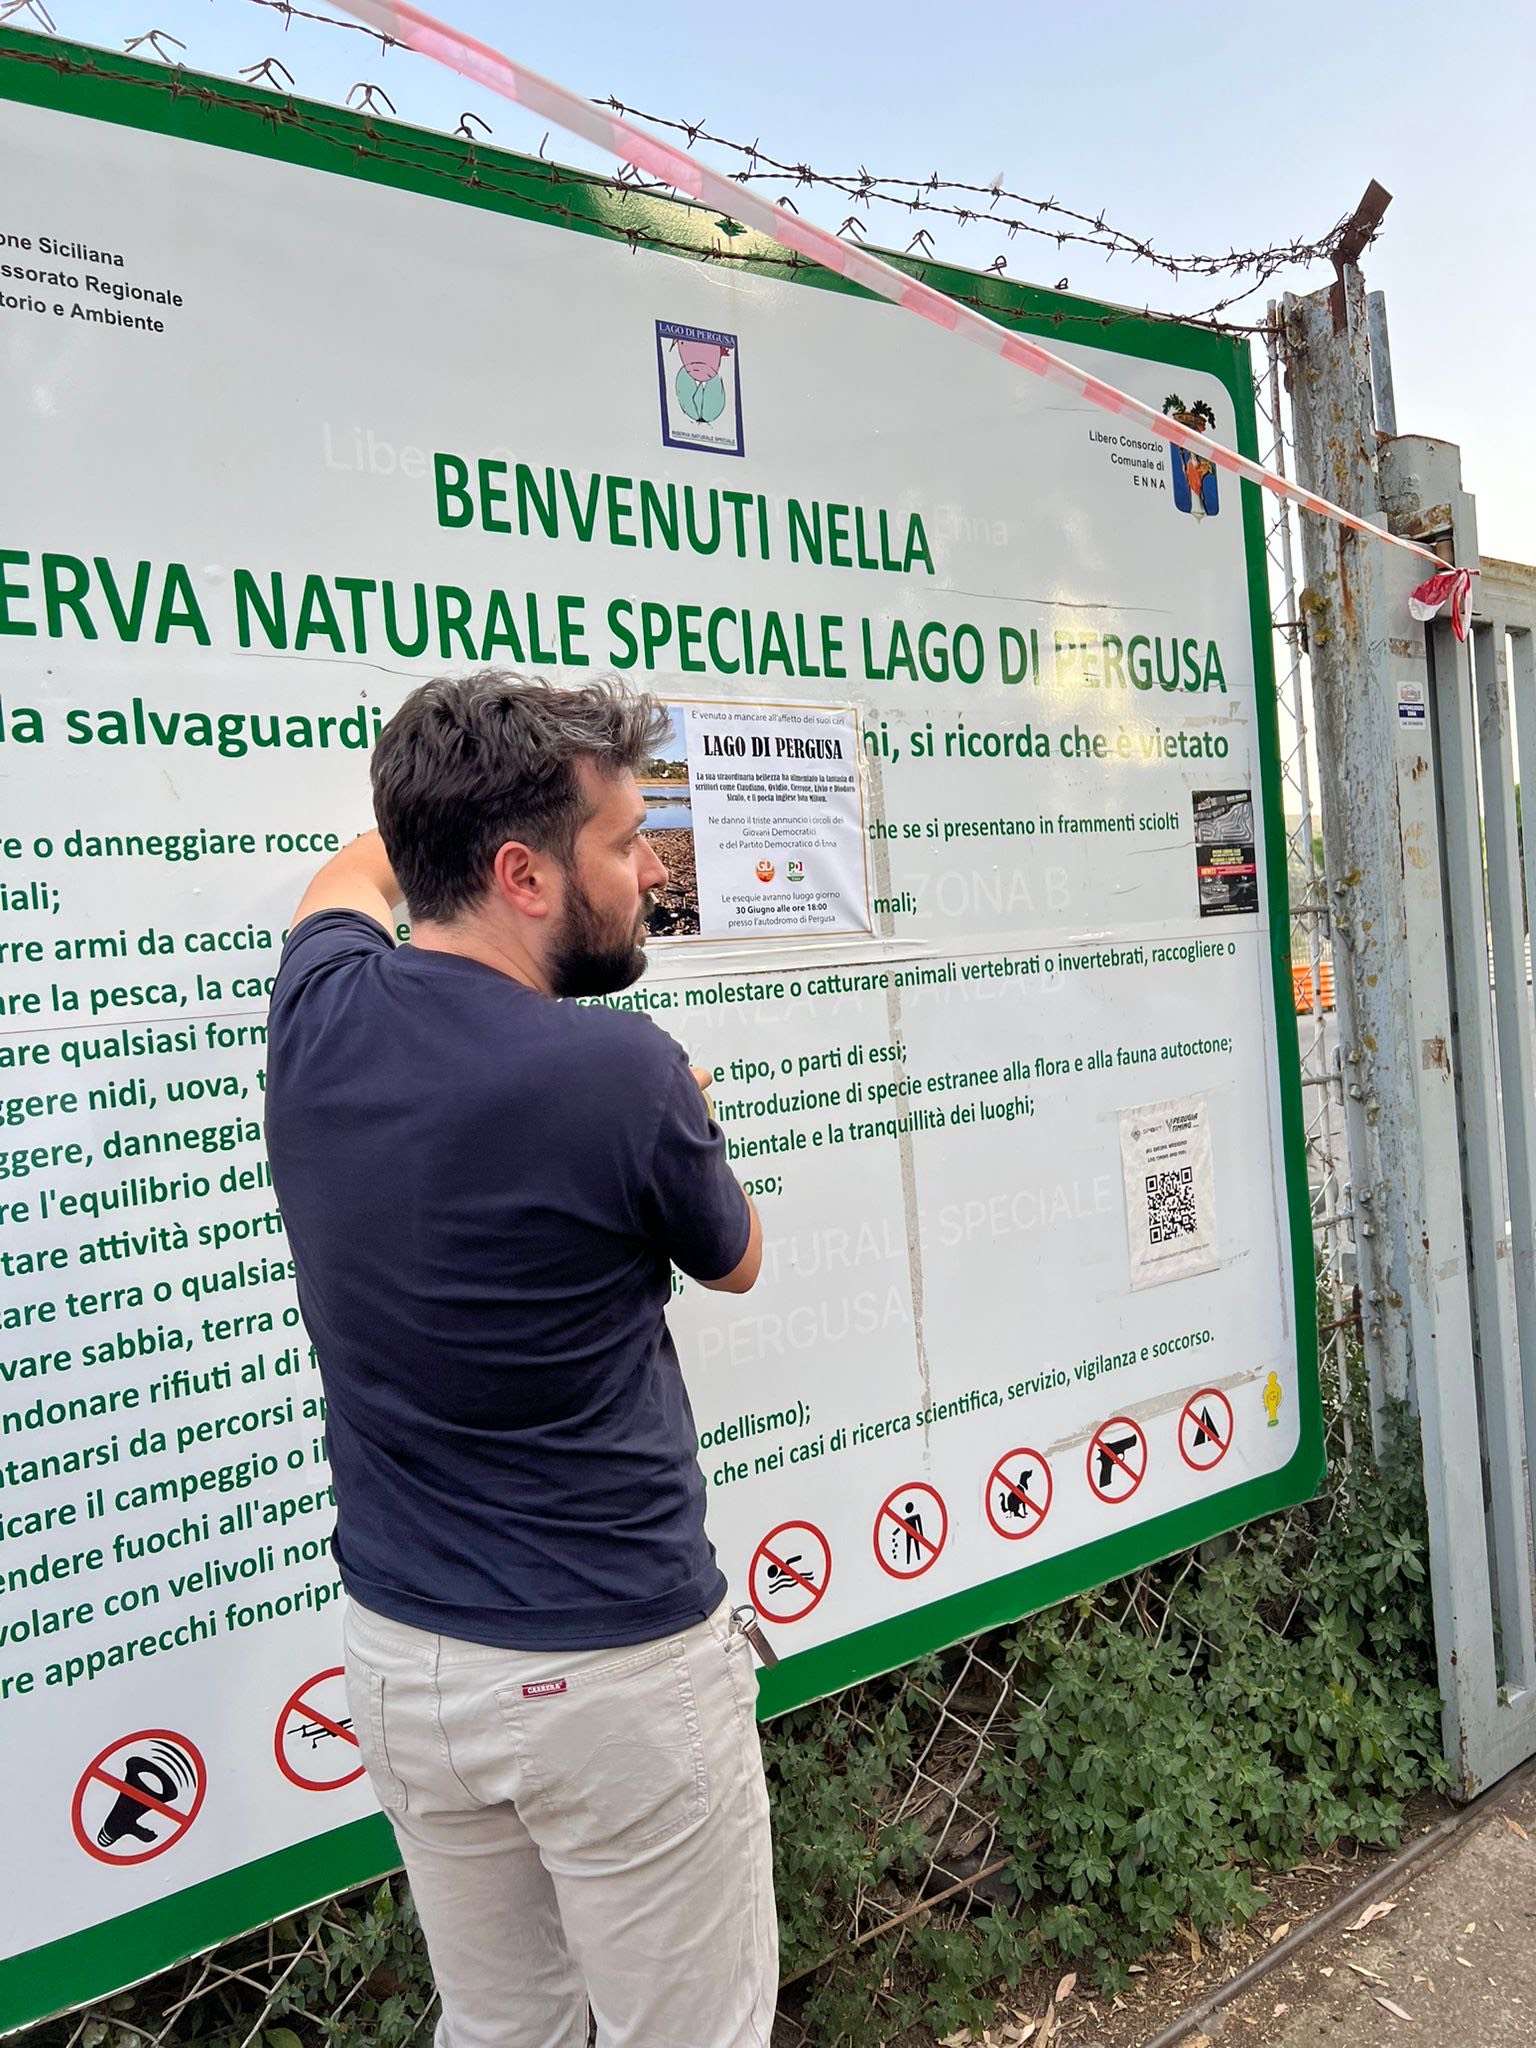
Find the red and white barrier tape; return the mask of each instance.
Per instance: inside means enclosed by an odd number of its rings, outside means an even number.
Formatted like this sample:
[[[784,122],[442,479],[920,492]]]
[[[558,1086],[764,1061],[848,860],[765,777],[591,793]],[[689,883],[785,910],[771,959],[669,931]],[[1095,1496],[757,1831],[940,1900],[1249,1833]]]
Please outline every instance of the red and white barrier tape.
[[[1043,377],[1109,413],[1119,416],[1317,515],[1420,557],[1441,573],[1446,566],[1432,551],[1361,518],[1131,395],[1098,379],[1032,339],[1016,334],[863,249],[756,195],[692,156],[400,0],[339,0],[345,11],[397,41],[661,180],[683,196],[750,226],[841,276],[1035,375]]]

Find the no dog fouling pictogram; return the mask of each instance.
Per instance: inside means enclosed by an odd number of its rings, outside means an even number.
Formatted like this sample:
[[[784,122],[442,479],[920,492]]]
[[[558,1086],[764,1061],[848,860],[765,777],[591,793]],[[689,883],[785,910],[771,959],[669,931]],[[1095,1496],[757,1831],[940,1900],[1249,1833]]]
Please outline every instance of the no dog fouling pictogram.
[[[1042,1454],[1027,1447],[1009,1451],[992,1469],[987,1483],[985,1506],[988,1521],[997,1534],[1011,1541],[1034,1535],[1043,1524],[1053,1496],[1053,1478],[1049,1464]]]

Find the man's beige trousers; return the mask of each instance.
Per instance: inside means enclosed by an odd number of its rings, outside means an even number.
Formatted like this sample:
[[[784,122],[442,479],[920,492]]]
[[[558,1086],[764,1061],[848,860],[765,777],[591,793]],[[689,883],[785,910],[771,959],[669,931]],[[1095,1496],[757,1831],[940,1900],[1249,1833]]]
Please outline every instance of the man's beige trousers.
[[[393,1823],[444,2007],[436,2048],[585,2048],[589,2000],[601,2048],[767,2048],[778,1979],[767,1796],[754,1711],[756,1684],[750,1648],[724,1608],[681,1635],[626,1650],[522,1652],[479,1646],[394,1623],[351,1603],[344,1628],[349,1709],[375,1794]]]

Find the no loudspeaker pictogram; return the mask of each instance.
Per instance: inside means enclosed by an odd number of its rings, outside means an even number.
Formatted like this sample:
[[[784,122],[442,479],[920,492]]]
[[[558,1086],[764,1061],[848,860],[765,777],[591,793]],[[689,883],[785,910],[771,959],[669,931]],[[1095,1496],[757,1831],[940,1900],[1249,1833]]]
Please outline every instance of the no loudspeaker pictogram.
[[[778,1525],[757,1545],[749,1570],[749,1594],[759,1619],[785,1625],[806,1618],[825,1595],[833,1569],[829,1543],[821,1531],[809,1523],[792,1521]]]
[[[1134,1494],[1145,1476],[1148,1460],[1147,1440],[1141,1426],[1131,1418],[1118,1415],[1098,1427],[1089,1443],[1087,1457],[1088,1482],[1095,1495],[1107,1504],[1120,1505]]]
[[[1053,1479],[1048,1461],[1037,1451],[1023,1447],[1007,1453],[990,1472],[986,1495],[986,1514],[995,1533],[1011,1541],[1034,1535],[1043,1523],[1053,1498]]]
[[[274,1753],[279,1770],[290,1783],[307,1792],[326,1792],[348,1786],[363,1776],[364,1768],[346,1697],[343,1667],[332,1667],[305,1681],[287,1700],[277,1719],[274,1735]]]
[[[1193,1395],[1184,1405],[1179,1418],[1179,1450],[1186,1464],[1196,1471],[1210,1471],[1221,1461],[1233,1441],[1233,1409],[1227,1396],[1218,1389],[1204,1389]]]
[[[207,1770],[199,1751],[186,1737],[166,1729],[148,1729],[122,1738],[102,1750],[84,1771],[76,1787],[71,1808],[71,1825],[79,1847],[96,1860],[113,1866],[146,1862],[175,1846],[191,1827],[201,1809],[207,1788]]]
[[[897,1579],[914,1579],[929,1570],[938,1560],[948,1535],[947,1509],[939,1493],[926,1483],[914,1483],[891,1492],[876,1515],[873,1537],[876,1558],[882,1569]]]

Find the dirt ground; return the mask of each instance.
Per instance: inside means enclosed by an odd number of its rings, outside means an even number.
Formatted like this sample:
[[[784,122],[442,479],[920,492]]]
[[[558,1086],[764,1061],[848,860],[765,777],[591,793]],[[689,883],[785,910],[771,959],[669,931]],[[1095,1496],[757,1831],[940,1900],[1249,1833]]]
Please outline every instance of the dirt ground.
[[[1290,1956],[1241,1997],[1184,2035],[1179,2048],[1373,2048],[1377,2043],[1435,2044],[1435,2048],[1513,2048],[1536,2042],[1536,1775],[1521,1778],[1441,1856]],[[1142,2048],[1162,2030],[1385,1864],[1389,1852],[1360,1851],[1320,1858],[1266,1884],[1271,1901],[1248,1928],[1209,1950],[1193,1934],[1137,1971],[1133,1990],[1114,2000],[1044,1982],[1005,2002],[987,2033],[949,2037],[959,2048]],[[1446,1802],[1424,1800],[1413,1809],[1404,1845],[1433,1831],[1454,1809]],[[898,2048],[929,2048],[930,2037],[908,2033]]]

